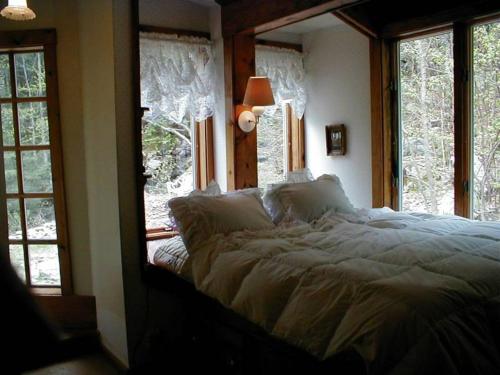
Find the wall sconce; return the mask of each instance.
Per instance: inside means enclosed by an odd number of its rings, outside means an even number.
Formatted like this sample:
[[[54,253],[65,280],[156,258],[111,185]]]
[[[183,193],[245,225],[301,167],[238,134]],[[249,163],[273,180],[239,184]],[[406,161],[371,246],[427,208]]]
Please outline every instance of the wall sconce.
[[[17,21],[31,20],[35,18],[36,14],[27,6],[27,0],[9,0],[7,6],[1,10],[0,15],[6,18]]]
[[[247,110],[241,112],[238,118],[238,124],[241,130],[247,133],[251,132],[259,122],[259,118],[264,112],[266,106],[270,106],[275,104],[273,95],[269,80],[267,77],[250,77],[247,84],[243,105],[251,107],[251,111]]]

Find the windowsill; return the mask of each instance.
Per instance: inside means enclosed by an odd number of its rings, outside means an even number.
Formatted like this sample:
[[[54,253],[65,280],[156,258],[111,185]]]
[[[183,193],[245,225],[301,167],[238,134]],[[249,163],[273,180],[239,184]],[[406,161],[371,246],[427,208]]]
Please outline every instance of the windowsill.
[[[37,296],[61,296],[62,294],[61,289],[60,287],[48,288],[41,288],[33,287],[29,289],[31,293]]]
[[[171,230],[156,230],[152,231],[148,231],[146,234],[146,241],[152,241],[164,239],[172,238],[178,235],[178,232]]]

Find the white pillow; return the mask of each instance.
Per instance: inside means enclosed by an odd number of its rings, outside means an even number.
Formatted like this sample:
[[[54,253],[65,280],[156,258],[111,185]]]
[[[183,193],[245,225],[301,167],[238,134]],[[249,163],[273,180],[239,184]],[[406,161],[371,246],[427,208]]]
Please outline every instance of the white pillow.
[[[305,169],[301,169],[287,172],[287,181],[285,182],[292,183],[300,183],[305,182],[314,181],[314,176],[313,178],[311,171],[307,168],[303,168]]]
[[[220,233],[226,234],[237,231],[250,230],[255,231],[260,230],[271,229],[275,226],[264,209],[258,188],[214,196],[204,196],[198,195],[187,197],[173,198],[168,203],[180,233],[189,253],[195,252],[198,246],[213,235]]]
[[[327,211],[332,210],[344,213],[355,213],[354,208],[347,197],[343,189],[339,178],[334,175],[322,175],[317,180],[303,183],[292,183],[282,184],[266,192],[264,199],[274,223],[280,223],[284,218],[309,222],[320,217]]]
[[[219,195],[221,194],[221,190],[219,184],[214,180],[212,180],[207,186],[204,190],[202,190],[196,189],[189,193],[189,196],[205,195],[212,196]]]

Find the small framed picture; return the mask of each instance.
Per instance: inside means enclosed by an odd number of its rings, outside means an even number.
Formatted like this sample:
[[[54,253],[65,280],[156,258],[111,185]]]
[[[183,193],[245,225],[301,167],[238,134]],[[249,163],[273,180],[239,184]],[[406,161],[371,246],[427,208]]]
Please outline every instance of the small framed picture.
[[[326,147],[328,156],[337,156],[346,154],[346,130],[344,124],[340,124],[336,125],[329,125],[325,127],[326,133]]]

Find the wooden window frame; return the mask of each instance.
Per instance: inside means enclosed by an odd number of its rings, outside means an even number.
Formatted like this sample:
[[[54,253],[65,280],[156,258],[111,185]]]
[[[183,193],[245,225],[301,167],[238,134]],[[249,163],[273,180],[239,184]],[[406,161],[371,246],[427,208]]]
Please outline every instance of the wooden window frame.
[[[67,218],[64,183],[62,143],[59,107],[56,48],[57,40],[56,30],[52,29],[43,30],[15,31],[0,32],[0,51],[9,54],[12,97],[8,99],[0,99],[0,103],[12,103],[14,120],[15,146],[2,146],[2,151],[15,151],[17,160],[18,194],[5,194],[5,198],[17,198],[20,202],[20,212],[23,235],[21,240],[8,240],[8,244],[18,244],[23,246],[26,275],[26,284],[35,294],[69,295],[73,294],[73,289]],[[44,51],[46,87],[46,96],[33,98],[17,98],[15,75],[13,60],[14,53],[25,53],[35,51]],[[26,146],[20,145],[17,103],[22,102],[38,102],[47,102],[47,111],[49,127],[49,145],[42,145]],[[21,151],[36,150],[49,150],[51,155],[52,193],[24,193],[20,173],[22,167],[20,155]],[[31,240],[27,238],[24,204],[24,198],[45,198],[48,197],[53,198],[56,224],[57,240]],[[49,285],[31,285],[28,251],[28,244],[52,244],[58,246],[58,253],[61,283],[60,287]],[[3,169],[3,152],[1,158]],[[7,257],[9,257],[9,252],[7,248]]]
[[[471,180],[472,136],[473,124],[472,113],[473,109],[472,96],[472,29],[475,25],[499,20],[498,14],[472,18],[471,19],[408,34],[392,39],[370,38],[371,93],[372,103],[372,194],[374,207],[387,206],[399,211],[399,186],[399,118],[398,57],[397,48],[400,41],[436,34],[447,31],[453,31],[454,87],[454,142],[455,146],[454,181],[454,215],[472,218],[472,199],[473,189]]]
[[[215,177],[214,150],[214,141],[213,118],[209,116],[206,120],[194,123],[195,153],[193,159],[195,166],[194,170],[195,172],[194,180],[196,189],[205,189],[208,185]],[[147,250],[147,242],[175,237],[178,233],[174,229],[166,227],[152,228],[146,228],[145,216],[144,193],[144,187],[149,176],[145,174],[142,157],[142,129],[144,112],[148,110],[147,108],[142,108],[139,112],[140,119],[138,121],[140,127],[136,128],[136,149],[138,170],[137,175],[138,187],[137,191],[138,201],[138,210],[140,221],[142,236],[143,240],[141,241],[144,245],[143,253],[146,254]],[[190,36],[206,38],[210,40],[210,33],[145,25],[139,25],[138,32],[150,32],[183,36]],[[140,74],[137,74],[136,83],[140,88]],[[140,69],[140,61],[138,61],[138,65],[136,69]]]

